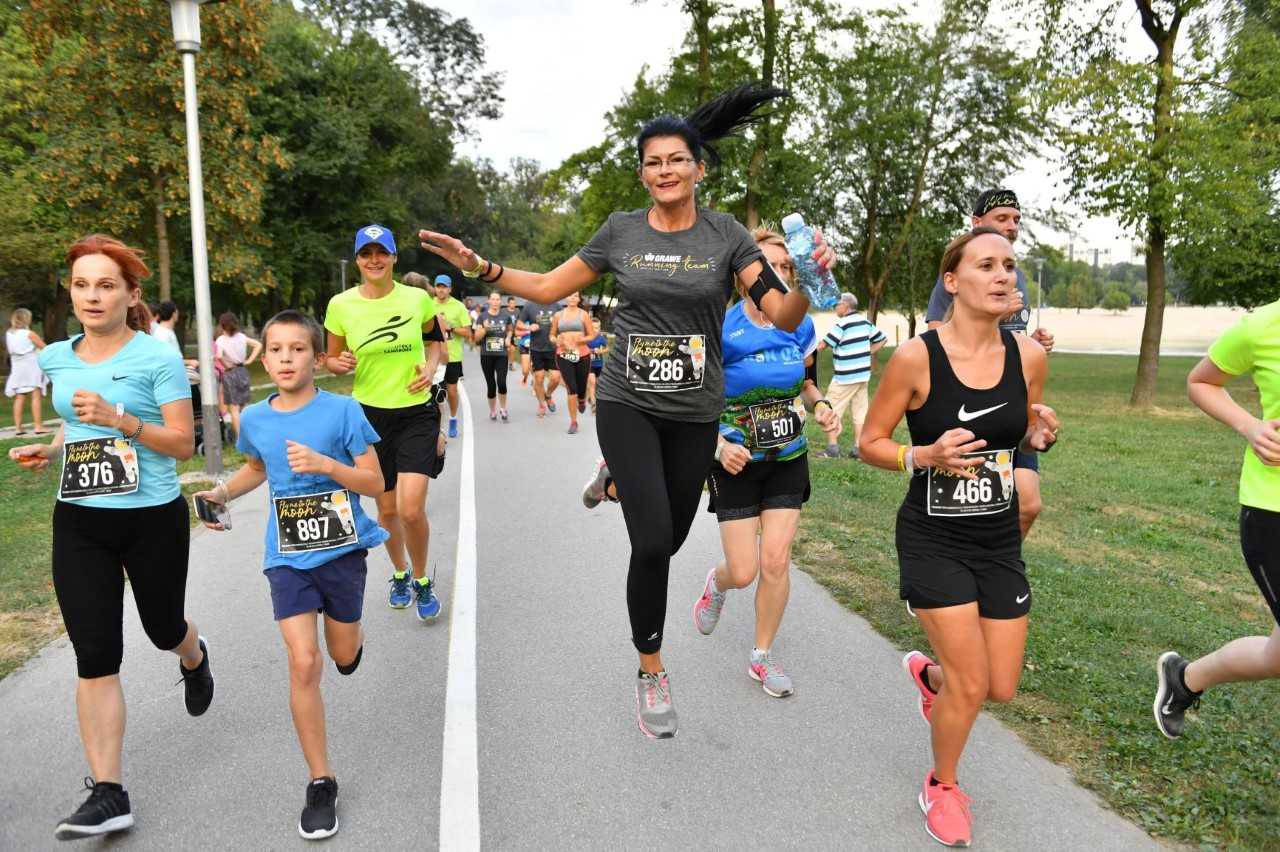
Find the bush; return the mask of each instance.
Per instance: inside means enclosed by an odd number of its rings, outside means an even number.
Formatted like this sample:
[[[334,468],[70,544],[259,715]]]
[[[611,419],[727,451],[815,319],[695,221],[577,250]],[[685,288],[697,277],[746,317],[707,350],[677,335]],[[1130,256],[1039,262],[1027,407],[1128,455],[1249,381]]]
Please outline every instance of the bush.
[[[1107,291],[1102,300],[1102,307],[1111,311],[1118,312],[1126,310],[1131,304],[1130,296],[1125,289],[1119,286],[1112,286]]]

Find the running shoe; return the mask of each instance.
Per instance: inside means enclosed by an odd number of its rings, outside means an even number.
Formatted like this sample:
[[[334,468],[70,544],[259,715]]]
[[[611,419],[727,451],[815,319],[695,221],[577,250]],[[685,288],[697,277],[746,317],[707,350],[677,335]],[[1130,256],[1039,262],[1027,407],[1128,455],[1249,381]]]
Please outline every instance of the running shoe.
[[[838,445],[828,445],[823,452],[819,454],[820,457],[833,458],[840,458],[841,454]]]
[[[298,827],[299,834],[306,840],[318,840],[330,837],[338,832],[338,821],[336,811],[338,788],[335,778],[323,777],[311,781],[306,788],[306,803],[299,820]]]
[[[544,418],[547,412],[547,408],[545,404],[540,403],[538,408],[537,417],[540,418]]]
[[[415,579],[412,583],[414,595],[416,602],[416,609],[419,619],[423,621],[434,621],[439,615],[441,608],[441,604],[434,592],[434,584],[429,578],[424,584]]]
[[[711,635],[718,623],[727,593],[718,590],[714,580],[716,568],[712,567],[708,573],[701,596],[695,603],[693,610],[693,616],[696,629],[703,635]]]
[[[934,702],[938,695],[927,686],[925,670],[929,666],[937,664],[921,652],[913,650],[907,653],[902,660],[902,666],[912,680],[919,694],[918,699],[918,705],[920,713],[926,724],[931,724],[931,716]]]
[[[860,458],[860,450],[856,444],[849,450],[848,457],[852,459],[859,460]]]
[[[89,796],[72,815],[61,821],[55,829],[55,839],[70,840],[106,834],[127,829],[134,825],[128,793],[118,784],[107,782],[96,782],[89,776],[84,781],[85,788],[90,791]]]
[[[654,674],[639,671],[635,688],[637,712],[637,723],[642,733],[651,738],[669,738],[675,736],[677,729],[677,718],[672,701],[668,676],[665,671]]]
[[[410,587],[411,579],[409,573],[405,572],[395,572],[389,582],[391,586],[389,597],[389,607],[397,609],[403,609],[408,607],[412,601],[412,595]]]
[[[748,670],[749,676],[762,684],[763,691],[772,697],[781,698],[792,695],[794,691],[792,681],[772,659],[767,651],[752,650]]]
[[[195,670],[189,670],[179,661],[180,674],[184,685],[184,698],[187,711],[193,717],[202,715],[209,707],[214,695],[214,680],[211,674],[207,644],[204,637],[199,637],[198,643],[203,655],[201,662]]]
[[[548,398],[546,402],[547,409],[552,413],[556,413],[557,409],[553,399]]]
[[[499,410],[499,416],[503,422],[509,422],[509,414],[507,409],[503,408]]]
[[[489,419],[492,421],[496,421],[498,416],[496,411],[489,411]]]
[[[930,836],[944,845],[952,847],[967,847],[971,845],[972,829],[972,820],[969,797],[956,785],[946,785],[934,782],[932,769],[924,781],[923,789],[918,798],[918,803],[925,817],[925,827]]]
[[[448,438],[454,438],[458,437],[458,429],[457,418],[453,417],[449,418],[448,433]]]
[[[586,409],[586,403],[584,399],[579,399],[577,406],[578,413],[585,413]]]
[[[570,424],[568,430],[568,434],[573,435],[578,433],[578,423],[574,422]]]
[[[1186,710],[1198,706],[1202,693],[1191,692],[1184,684],[1183,673],[1189,662],[1175,651],[1168,651],[1161,655],[1157,662],[1158,685],[1153,706],[1153,712],[1156,723],[1163,735],[1170,739],[1176,739],[1181,735],[1184,727]]]
[[[584,506],[589,509],[593,509],[607,499],[606,487],[609,476],[609,472],[606,461],[602,457],[594,464],[591,476],[583,488],[582,499]]]

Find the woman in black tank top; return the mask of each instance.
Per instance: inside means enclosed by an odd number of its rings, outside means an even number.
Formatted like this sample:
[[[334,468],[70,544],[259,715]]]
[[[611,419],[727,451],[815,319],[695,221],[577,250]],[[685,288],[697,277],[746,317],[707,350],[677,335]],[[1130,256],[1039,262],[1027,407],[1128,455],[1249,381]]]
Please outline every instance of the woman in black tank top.
[[[920,694],[920,711],[931,727],[934,762],[918,798],[929,834],[946,845],[969,845],[972,829],[968,801],[957,782],[957,764],[973,724],[985,700],[1008,701],[1014,695],[1022,666],[1031,594],[1022,560],[1013,456],[1016,449],[1045,451],[1056,441],[1057,417],[1040,399],[1047,372],[1046,353],[1037,342],[999,329],[1014,291],[1015,264],[1011,243],[995,229],[978,228],[953,240],[943,255],[941,277],[956,306],[951,321],[902,345],[890,360],[870,408],[859,446],[863,460],[876,466],[910,473],[910,484],[897,518],[896,538],[900,565],[900,595],[923,625],[940,663],[915,650],[904,657],[904,666]],[[905,414],[911,438],[910,446],[898,444],[891,435]]]

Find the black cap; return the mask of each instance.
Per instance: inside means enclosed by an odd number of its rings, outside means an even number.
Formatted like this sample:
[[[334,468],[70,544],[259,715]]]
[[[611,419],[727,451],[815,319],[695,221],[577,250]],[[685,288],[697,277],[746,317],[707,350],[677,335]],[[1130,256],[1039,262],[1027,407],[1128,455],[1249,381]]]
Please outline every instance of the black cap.
[[[993,209],[1000,207],[1009,207],[1020,210],[1019,202],[1015,193],[1009,189],[999,188],[1001,189],[991,189],[984,191],[979,195],[974,207],[973,216],[982,217]]]

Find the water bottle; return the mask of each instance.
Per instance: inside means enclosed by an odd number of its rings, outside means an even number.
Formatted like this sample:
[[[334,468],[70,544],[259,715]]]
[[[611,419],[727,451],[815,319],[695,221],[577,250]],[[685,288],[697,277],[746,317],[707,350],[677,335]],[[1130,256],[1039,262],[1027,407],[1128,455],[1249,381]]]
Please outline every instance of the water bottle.
[[[830,271],[822,268],[813,260],[812,254],[816,246],[813,229],[806,224],[801,214],[793,213],[783,218],[781,224],[785,234],[786,245],[796,267],[798,281],[813,307],[824,310],[834,308],[839,296],[838,287]]]

